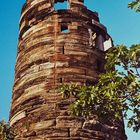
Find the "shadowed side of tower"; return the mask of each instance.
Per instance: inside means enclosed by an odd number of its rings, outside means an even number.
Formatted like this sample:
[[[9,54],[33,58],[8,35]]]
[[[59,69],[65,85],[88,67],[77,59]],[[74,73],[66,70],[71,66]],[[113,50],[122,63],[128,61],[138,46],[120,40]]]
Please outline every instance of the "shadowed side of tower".
[[[73,98],[65,100],[63,100],[61,95],[57,92],[56,88],[63,83],[68,83],[72,82],[82,84],[92,84],[97,82],[99,73],[104,72],[104,52],[107,48],[111,47],[112,41],[105,28],[99,21],[98,14],[87,9],[84,5],[84,0],[27,0],[22,10],[20,21],[20,28],[18,49],[17,60],[15,70],[15,80],[13,90],[12,102],[10,116],[10,125],[14,127],[14,130],[17,135],[15,140],[126,140],[123,123],[118,125],[119,126],[113,125],[101,124],[92,117],[88,119],[70,116],[69,106],[74,100]],[[67,3],[67,7],[64,9],[55,9],[55,6],[60,3]]]

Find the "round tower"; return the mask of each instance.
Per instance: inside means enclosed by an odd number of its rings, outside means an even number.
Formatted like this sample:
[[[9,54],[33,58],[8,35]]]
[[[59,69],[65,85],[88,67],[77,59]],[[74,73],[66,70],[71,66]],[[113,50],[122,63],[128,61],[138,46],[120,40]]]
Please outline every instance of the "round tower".
[[[26,0],[21,13],[19,38],[17,60],[15,70],[15,79],[14,83],[10,116],[10,125],[13,126],[15,133],[17,134],[15,140],[96,140],[126,140],[123,123],[118,126],[112,126],[105,124],[104,125],[99,123],[92,117],[88,119],[81,117],[75,117],[70,115],[69,106],[73,101],[75,99],[62,99],[62,95],[57,92],[56,88],[63,83],[71,83],[69,82],[84,84],[94,84],[97,82],[99,73],[104,72],[104,53],[108,48],[112,47],[112,42],[111,38],[107,33],[106,29],[99,21],[98,14],[87,9],[84,5],[84,0]]]

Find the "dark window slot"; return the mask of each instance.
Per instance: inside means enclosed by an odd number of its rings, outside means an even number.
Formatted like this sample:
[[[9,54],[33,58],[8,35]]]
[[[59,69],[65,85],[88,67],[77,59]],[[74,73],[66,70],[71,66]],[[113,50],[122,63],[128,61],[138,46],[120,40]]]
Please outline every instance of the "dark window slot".
[[[63,78],[60,78],[60,83],[63,83]]]
[[[64,47],[63,45],[62,51],[63,55],[65,52]]]
[[[69,32],[68,25],[61,25],[61,33],[68,33]]]

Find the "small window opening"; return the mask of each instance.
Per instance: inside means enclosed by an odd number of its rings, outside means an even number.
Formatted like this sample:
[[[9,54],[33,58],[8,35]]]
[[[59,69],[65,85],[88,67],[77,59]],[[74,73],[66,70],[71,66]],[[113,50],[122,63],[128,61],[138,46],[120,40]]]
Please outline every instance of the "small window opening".
[[[63,45],[62,51],[63,55],[65,53],[64,50],[65,52],[64,47]]]
[[[61,25],[61,32],[64,33],[68,33],[69,32],[68,25]]]
[[[60,83],[63,83],[63,78],[60,78]]]
[[[68,9],[69,5],[68,1],[66,0],[55,0],[54,6],[55,10]]]

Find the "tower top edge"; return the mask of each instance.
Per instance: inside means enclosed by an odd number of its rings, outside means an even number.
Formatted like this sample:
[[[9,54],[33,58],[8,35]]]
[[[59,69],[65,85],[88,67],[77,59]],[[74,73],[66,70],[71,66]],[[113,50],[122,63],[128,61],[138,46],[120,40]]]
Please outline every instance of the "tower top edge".
[[[98,18],[98,13],[96,11],[88,9],[88,7],[84,5],[84,0],[26,0],[26,1],[23,6],[21,12],[22,15],[24,13],[28,10],[26,9],[30,9],[38,6],[39,5],[43,7],[43,5],[47,4],[49,6],[47,7],[52,7],[52,10],[58,11],[60,10],[64,10],[64,9],[62,6],[62,9],[59,5],[59,10],[58,10],[54,8],[56,3],[62,3],[67,2],[67,8],[65,10],[70,10],[68,9],[72,10],[77,8],[77,10],[81,10],[79,11],[84,10],[85,12],[87,11],[91,14],[95,14]]]

